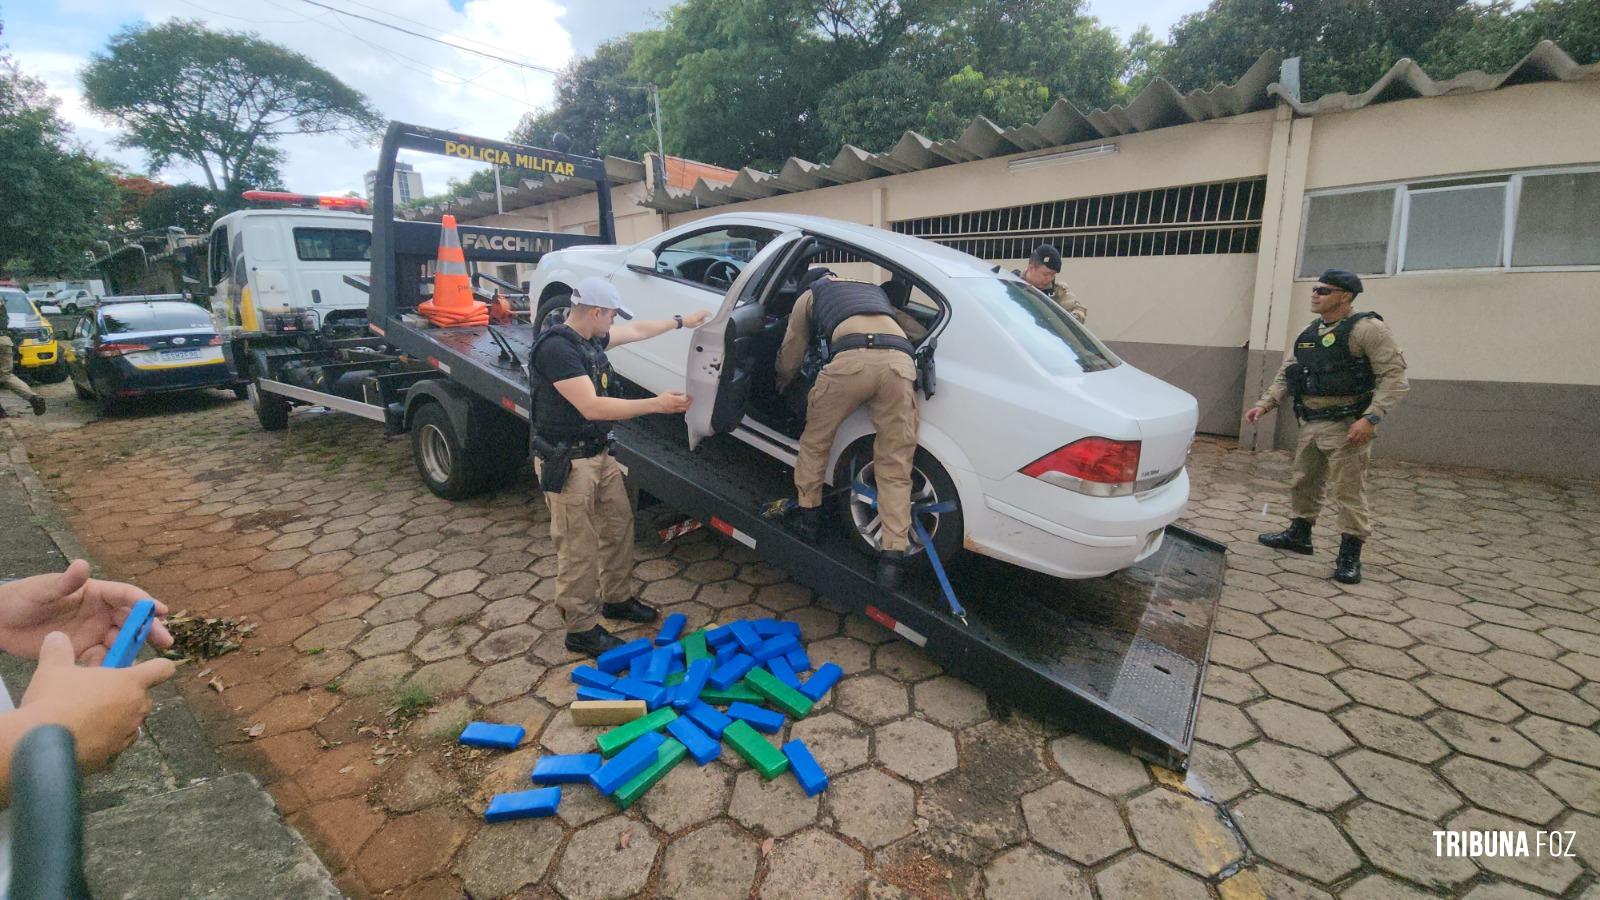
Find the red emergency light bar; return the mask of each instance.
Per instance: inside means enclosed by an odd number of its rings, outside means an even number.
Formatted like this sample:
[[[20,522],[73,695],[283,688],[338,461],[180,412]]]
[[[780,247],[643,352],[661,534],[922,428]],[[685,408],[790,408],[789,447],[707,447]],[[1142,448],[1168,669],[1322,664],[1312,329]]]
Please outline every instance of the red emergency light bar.
[[[274,203],[299,207],[357,211],[364,212],[369,211],[370,205],[368,201],[358,198],[309,195],[288,192],[256,190],[242,192],[242,198],[247,201],[261,203]]]

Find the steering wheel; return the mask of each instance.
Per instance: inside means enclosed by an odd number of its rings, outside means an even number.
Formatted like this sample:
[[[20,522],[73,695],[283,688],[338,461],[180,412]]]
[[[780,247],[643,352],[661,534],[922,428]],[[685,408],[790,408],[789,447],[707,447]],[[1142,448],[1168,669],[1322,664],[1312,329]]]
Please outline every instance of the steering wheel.
[[[741,272],[740,268],[733,262],[726,260],[717,260],[707,267],[702,279],[707,285],[728,289]]]

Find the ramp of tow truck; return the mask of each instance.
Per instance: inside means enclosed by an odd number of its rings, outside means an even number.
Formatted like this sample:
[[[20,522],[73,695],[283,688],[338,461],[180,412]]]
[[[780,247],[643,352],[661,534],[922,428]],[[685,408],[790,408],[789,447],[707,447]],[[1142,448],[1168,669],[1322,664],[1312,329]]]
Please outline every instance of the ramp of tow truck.
[[[690,454],[681,418],[649,417],[617,425],[618,457],[629,469],[630,485],[742,542],[836,605],[860,611],[919,646],[950,673],[984,689],[1003,706],[1020,708],[1176,769],[1186,768],[1224,573],[1223,546],[1179,527],[1169,527],[1160,549],[1136,567],[1103,579],[1065,581],[969,554],[951,575],[957,594],[969,614],[966,625],[950,614],[935,579],[925,566],[913,566],[901,590],[886,593],[874,584],[872,560],[840,532],[812,546],[758,514],[763,501],[793,494],[790,468],[729,436],[717,436]]]

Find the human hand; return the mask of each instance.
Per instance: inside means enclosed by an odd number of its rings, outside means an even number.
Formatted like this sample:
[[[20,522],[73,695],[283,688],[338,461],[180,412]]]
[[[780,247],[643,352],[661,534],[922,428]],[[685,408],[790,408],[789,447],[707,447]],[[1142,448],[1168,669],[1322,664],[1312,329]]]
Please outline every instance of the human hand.
[[[673,391],[667,391],[655,397],[656,411],[668,414],[680,414],[686,411],[690,405],[690,401],[687,395],[681,392]]]
[[[132,585],[89,578],[89,565],[83,560],[74,560],[63,573],[34,576],[0,587],[0,651],[30,657],[38,655],[45,636],[53,631],[66,633],[77,660],[87,665],[99,665],[114,641],[133,604],[149,595]],[[160,650],[172,645],[173,638],[159,618],[153,621],[148,640]],[[165,616],[169,610],[162,602],[155,601],[156,616]]]
[[[35,724],[61,724],[73,734],[80,766],[90,772],[101,769],[136,740],[140,727],[153,706],[147,691],[174,675],[175,665],[165,658],[151,659],[123,669],[76,665],[72,642],[63,632],[51,632],[41,641],[38,666],[19,707],[19,713],[28,717]]]
[[[1347,434],[1347,443],[1358,446],[1368,443],[1375,433],[1376,427],[1372,422],[1364,418],[1358,418],[1351,425]]]
[[[709,319],[710,315],[709,311],[705,310],[700,310],[683,316],[684,328],[696,328],[703,324]]]
[[[1254,406],[1245,412],[1244,418],[1247,423],[1254,424],[1266,413],[1265,409],[1259,406]]]

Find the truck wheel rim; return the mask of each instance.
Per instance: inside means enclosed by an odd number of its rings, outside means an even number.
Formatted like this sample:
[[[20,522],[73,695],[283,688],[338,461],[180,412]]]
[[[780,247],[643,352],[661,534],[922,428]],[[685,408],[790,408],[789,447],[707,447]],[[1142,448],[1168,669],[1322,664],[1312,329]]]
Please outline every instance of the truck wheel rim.
[[[430,424],[422,427],[420,437],[422,464],[429,478],[436,483],[443,483],[449,481],[452,458],[448,441],[440,429]]]
[[[859,537],[874,550],[882,550],[883,522],[875,506],[851,492],[849,499],[849,506],[851,518]],[[936,504],[942,501],[933,483],[920,468],[913,466],[911,477],[911,501],[914,506],[920,504]],[[917,517],[931,538],[936,537],[942,517],[941,513],[922,513]],[[856,479],[865,484],[875,486],[873,463],[869,461],[857,472]],[[914,531],[909,536],[908,556],[922,553],[923,548]]]

